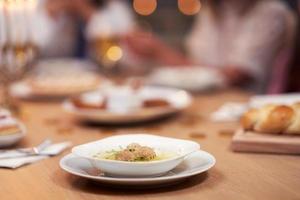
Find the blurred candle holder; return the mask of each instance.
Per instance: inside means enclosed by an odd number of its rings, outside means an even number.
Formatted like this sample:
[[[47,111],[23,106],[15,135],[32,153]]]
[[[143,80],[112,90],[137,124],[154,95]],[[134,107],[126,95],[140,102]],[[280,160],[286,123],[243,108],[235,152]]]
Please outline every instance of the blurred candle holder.
[[[0,3],[0,82],[2,89],[3,94],[1,97],[1,106],[5,107],[13,111],[16,111],[17,107],[13,102],[9,92],[11,84],[16,81],[22,79],[32,64],[36,57],[37,53],[37,48],[34,41],[33,34],[34,33],[33,26],[34,14],[36,10],[37,1],[31,0],[1,0]]]

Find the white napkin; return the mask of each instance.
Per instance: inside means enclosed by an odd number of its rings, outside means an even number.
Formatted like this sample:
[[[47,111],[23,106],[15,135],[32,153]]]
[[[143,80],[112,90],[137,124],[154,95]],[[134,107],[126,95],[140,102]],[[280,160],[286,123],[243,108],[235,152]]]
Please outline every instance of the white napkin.
[[[71,143],[69,142],[65,142],[61,143],[53,144],[43,150],[39,155],[25,156],[24,153],[15,151],[8,151],[0,154],[0,167],[5,168],[9,168],[14,169],[25,165],[30,164],[49,157],[52,156],[56,155],[60,153],[71,145]],[[1,159],[1,157],[8,157],[8,156],[13,158],[5,158]]]
[[[213,121],[220,122],[230,122],[239,120],[239,119],[243,114],[243,113],[247,111],[249,107],[248,106],[247,104],[243,103],[232,102],[228,102],[228,103],[223,104],[219,109],[210,115],[210,119]]]
[[[27,157],[22,157],[6,159],[0,159],[0,167],[5,168],[9,168],[14,169],[28,164],[33,163],[38,161],[50,157],[48,156],[29,156]]]

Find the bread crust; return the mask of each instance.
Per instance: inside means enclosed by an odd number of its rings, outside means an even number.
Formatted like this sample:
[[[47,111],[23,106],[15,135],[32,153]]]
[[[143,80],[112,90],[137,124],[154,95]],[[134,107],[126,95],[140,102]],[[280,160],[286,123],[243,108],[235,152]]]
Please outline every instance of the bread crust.
[[[241,124],[245,131],[252,131],[260,133],[273,134],[300,134],[300,103],[297,103],[290,106],[282,105],[267,105],[259,109],[252,109],[245,113],[241,119]]]

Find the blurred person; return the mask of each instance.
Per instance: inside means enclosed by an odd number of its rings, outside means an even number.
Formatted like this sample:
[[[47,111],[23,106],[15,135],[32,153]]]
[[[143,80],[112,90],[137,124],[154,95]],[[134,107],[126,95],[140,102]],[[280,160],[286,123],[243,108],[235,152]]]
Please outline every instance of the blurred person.
[[[196,20],[190,33],[186,39],[186,49],[189,56],[186,57],[167,46],[161,41],[151,34],[139,33],[143,37],[137,37],[133,34],[128,35],[126,39],[132,50],[138,54],[152,59],[162,64],[170,65],[174,64],[183,65],[190,64],[217,68],[223,75],[229,85],[237,85],[241,86],[246,85],[253,90],[261,92],[265,90],[266,84],[270,81],[274,62],[284,49],[290,49],[293,43],[294,34],[295,20],[293,13],[288,9],[284,3],[278,0],[213,0],[202,0],[202,8],[196,18]],[[274,77],[279,81],[283,77]]]
[[[300,73],[300,59],[298,55],[300,54],[300,36],[299,38],[300,30],[300,23],[298,20],[298,25],[296,35],[297,35],[295,45],[296,46],[293,60],[292,61],[291,68],[289,72],[288,87],[288,92],[300,92],[300,79],[299,81]],[[300,19],[300,0],[294,1],[296,0],[283,0],[286,2],[290,5],[291,8],[295,10],[297,14],[297,18]]]
[[[69,57],[71,56],[84,57],[86,52],[86,46],[87,42],[103,35],[113,34],[120,35],[129,32],[133,26],[133,17],[131,12],[124,0],[45,0],[40,0],[37,16],[37,29],[36,33],[37,37],[37,41],[40,51],[42,57]]]

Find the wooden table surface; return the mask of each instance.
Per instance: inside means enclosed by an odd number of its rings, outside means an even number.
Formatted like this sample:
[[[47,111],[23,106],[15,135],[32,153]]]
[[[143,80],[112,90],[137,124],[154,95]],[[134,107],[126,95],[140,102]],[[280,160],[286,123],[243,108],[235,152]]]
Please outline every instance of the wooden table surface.
[[[235,123],[213,123],[207,119],[208,114],[226,101],[245,101],[249,98],[248,94],[237,91],[229,91],[207,94],[197,95],[194,104],[186,112],[159,122],[155,122],[134,126],[120,127],[88,126],[77,123],[65,114],[58,103],[22,102],[22,117],[28,128],[28,135],[18,146],[29,146],[37,144],[47,137],[57,141],[71,140],[74,145],[91,141],[117,134],[136,132],[147,132],[161,135],[194,140],[200,143],[202,148],[215,156],[217,161],[215,167],[208,172],[194,177],[180,184],[164,188],[141,190],[114,189],[68,174],[60,169],[58,164],[63,155],[67,154],[70,150],[65,151],[64,154],[54,157],[14,170],[0,169],[0,200],[11,199],[15,200],[22,199],[56,200],[61,199],[99,199],[103,200],[110,199],[170,199],[175,200],[222,199],[232,199],[247,200],[260,199],[285,200],[300,199],[300,157],[283,155],[241,154],[231,152],[229,148],[232,133],[239,125]]]

